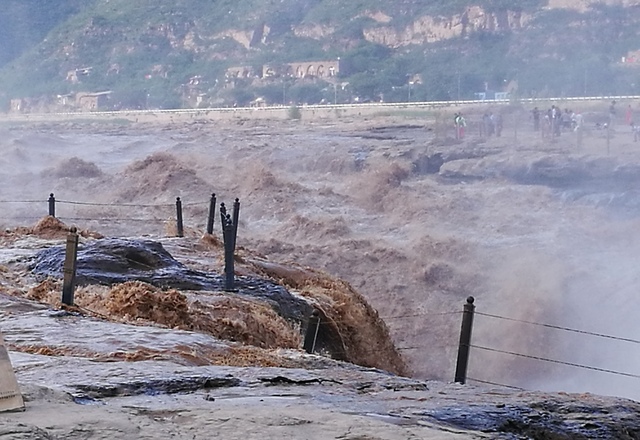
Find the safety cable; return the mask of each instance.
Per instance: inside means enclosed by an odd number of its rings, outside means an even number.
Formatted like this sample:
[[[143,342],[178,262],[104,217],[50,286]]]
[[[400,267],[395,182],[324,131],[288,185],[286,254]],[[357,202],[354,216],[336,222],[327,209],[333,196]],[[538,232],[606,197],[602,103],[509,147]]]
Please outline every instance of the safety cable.
[[[174,204],[134,204],[102,203],[86,202],[72,201],[62,200],[56,199],[55,202],[61,204],[79,205],[88,206],[96,206],[119,207],[149,207],[153,208],[158,207],[171,207],[175,206],[175,202]]]
[[[478,315],[494,318],[515,322],[523,323],[540,326],[548,328],[556,329],[566,331],[594,336],[604,338],[611,339],[640,344],[640,340],[635,339],[618,337],[604,334],[581,330],[574,329],[566,327],[555,325],[540,323],[512,318],[505,317],[498,315],[490,314],[476,311],[475,314]]]
[[[521,391],[526,390],[523,388],[494,382],[467,377],[466,379],[469,381],[472,381],[484,384],[494,385]]]
[[[0,203],[4,204],[5,203],[47,203],[47,200],[0,200]]]
[[[389,320],[407,318],[412,317],[431,316],[435,316],[454,315],[464,313],[461,311],[455,311],[453,312],[437,312],[431,313],[427,312],[427,313],[412,314],[396,316],[385,317],[381,317],[381,319],[385,320]]]
[[[636,378],[640,379],[640,375],[629,373],[621,372],[609,369],[602,368],[583,365],[564,361],[549,359],[537,356],[528,355],[504,350],[479,346],[471,344],[470,347],[482,350],[504,354],[531,359],[564,365],[580,368],[596,371],[619,375],[622,376]]]
[[[114,217],[106,218],[97,218],[67,217],[63,216],[61,217],[56,217],[60,220],[85,221],[120,221],[129,222],[127,221],[136,222],[163,222],[167,220],[153,218],[118,218]]]

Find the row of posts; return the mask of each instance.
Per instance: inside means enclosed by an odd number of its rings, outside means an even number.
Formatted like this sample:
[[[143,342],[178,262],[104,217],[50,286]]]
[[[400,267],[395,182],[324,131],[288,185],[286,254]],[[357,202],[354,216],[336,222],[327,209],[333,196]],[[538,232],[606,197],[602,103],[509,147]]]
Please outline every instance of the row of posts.
[[[234,202],[232,214],[228,214],[225,204],[221,203],[220,208],[225,257],[225,291],[235,291],[234,263],[239,217],[240,203],[237,197]],[[62,303],[69,306],[74,305],[74,294],[76,279],[77,253],[79,238],[76,228],[72,227],[67,237],[63,270],[63,282]],[[207,225],[207,233],[212,235],[215,213],[216,195],[212,194]],[[178,238],[184,236],[184,230],[182,220],[182,205],[179,196],[176,200]],[[49,215],[55,216],[55,198],[53,192],[49,199]]]
[[[232,214],[228,213],[225,203],[221,203],[220,210],[225,256],[225,291],[235,291],[234,264],[240,205],[238,197],[234,202]],[[463,308],[463,313],[454,381],[462,384],[466,383],[469,356],[471,345],[471,337],[475,307],[474,298],[469,296]],[[78,235],[75,228],[71,228],[66,243],[66,251],[63,272],[63,283],[62,304],[73,305],[77,259]],[[314,352],[321,323],[321,319],[318,311],[314,310],[308,324],[303,348],[309,353]],[[216,195],[212,194],[210,203],[207,227],[207,233],[212,235],[215,215]],[[178,237],[183,237],[184,231],[182,219],[182,204],[179,196],[176,200],[177,226]],[[49,215],[55,216],[55,198],[52,192],[49,199]]]
[[[239,200],[235,199],[233,217],[227,213],[225,205],[221,203],[221,214],[223,229],[225,256],[225,291],[236,291],[234,287],[234,256],[239,210]],[[475,307],[474,297],[468,297],[464,306],[454,381],[462,384],[466,383],[469,356],[471,345],[471,337]],[[66,251],[63,272],[63,284],[62,303],[71,307],[74,303],[74,293],[77,258],[78,236],[75,228],[71,228],[66,243]],[[314,310],[309,320],[303,345],[303,349],[308,353],[314,353],[321,324],[321,317],[318,311]]]
[[[184,237],[184,228],[183,215],[182,202],[180,197],[177,197],[175,205],[176,207],[176,213],[177,237]],[[215,215],[216,196],[214,192],[211,197],[207,222],[207,234],[213,234],[214,219]],[[56,216],[56,200],[53,192],[51,193],[48,199],[48,215],[54,217]],[[238,199],[236,199],[236,203],[238,203]],[[234,203],[234,210],[236,207]]]
[[[240,203],[237,197],[233,205],[232,214],[228,213],[225,203],[220,203],[220,210],[225,256],[225,291],[235,291],[234,262],[239,219]],[[76,278],[77,258],[77,252],[79,239],[76,228],[71,228],[70,232],[67,237],[65,259],[63,270],[63,282],[62,303],[69,306],[74,305],[74,294]],[[321,324],[321,319],[318,311],[315,309],[309,320],[303,348],[309,353],[314,353]],[[215,193],[211,195],[207,225],[207,233],[212,234],[214,225],[216,198]],[[183,237],[184,233],[181,198],[177,197],[176,202],[177,233],[178,237]],[[49,199],[49,215],[55,217],[55,195],[51,193]]]
[[[475,310],[474,297],[470,296],[466,301],[463,308],[462,320],[456,366],[454,382],[466,384],[469,357],[471,345],[471,338],[474,314]],[[321,317],[318,311],[315,309],[309,320],[303,345],[304,350],[308,353],[314,353],[321,324]]]

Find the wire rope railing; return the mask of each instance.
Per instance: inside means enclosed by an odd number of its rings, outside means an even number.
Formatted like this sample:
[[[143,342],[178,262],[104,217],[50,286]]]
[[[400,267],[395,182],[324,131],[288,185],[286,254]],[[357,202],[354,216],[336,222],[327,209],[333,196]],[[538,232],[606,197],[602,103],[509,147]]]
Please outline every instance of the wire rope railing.
[[[547,362],[584,369],[601,372],[619,375],[622,376],[640,379],[640,375],[636,374],[621,372],[615,370],[579,364],[577,363],[551,359],[540,356],[529,355],[506,350],[499,349],[480,346],[472,343],[471,347],[481,350],[504,354],[530,359]]]
[[[91,202],[73,201],[56,199],[56,203],[63,204],[85,206],[91,206],[114,207],[122,207],[145,208],[150,208],[171,207],[175,205],[168,203],[160,204],[144,204],[122,203],[103,203]]]
[[[456,364],[456,375],[455,382],[466,383],[467,380],[483,384],[502,386],[508,388],[519,389],[523,388],[481,378],[475,378],[467,377],[467,370],[470,350],[472,349],[494,354],[498,354],[581,369],[599,373],[604,373],[634,379],[640,379],[640,374],[622,371],[618,369],[591,365],[579,362],[548,357],[484,345],[480,343],[471,343],[471,333],[474,315],[482,317],[544,328],[625,343],[640,344],[640,340],[622,336],[618,336],[589,330],[572,328],[564,325],[536,322],[531,320],[527,320],[490,313],[476,311],[473,297],[469,297],[463,311],[452,311],[413,313],[390,316],[382,319],[391,320],[418,317],[441,316],[462,314],[463,316],[458,347],[458,358]],[[438,348],[449,348],[453,346],[411,344],[404,346],[398,346],[397,350],[402,352]]]
[[[445,316],[450,315],[457,315],[462,314],[462,311],[452,311],[450,312],[429,312],[410,314],[394,316],[384,317],[380,317],[384,320],[391,320],[408,318],[421,317]]]
[[[228,213],[224,203],[220,203],[220,223],[222,227],[225,264],[224,290],[229,291],[236,291],[235,286],[234,256],[236,245],[240,205],[239,199],[237,197],[233,203],[232,212]],[[69,306],[74,306],[74,293],[79,243],[79,235],[76,227],[71,227],[67,236],[64,262],[62,270],[63,281],[62,304]],[[212,233],[216,199],[215,194],[212,194],[208,213],[207,232]],[[179,196],[176,200],[176,208],[178,236],[183,237],[182,212],[182,203]],[[119,256],[136,268],[142,267],[146,270],[156,270],[157,268],[137,259],[132,259],[125,256]],[[49,199],[49,216],[55,216],[55,200],[52,193]],[[83,219],[78,216],[74,219]]]
[[[197,202],[183,202],[179,196],[174,204],[165,202],[153,203],[144,202],[140,203],[102,202],[62,199],[56,199],[52,192],[47,199],[28,199],[0,200],[0,203],[16,205],[21,204],[29,205],[38,204],[48,205],[47,214],[62,221],[80,222],[139,223],[164,223],[175,218],[177,232],[177,236],[182,237],[184,233],[183,216],[183,209],[192,210],[192,216],[208,217],[195,222],[199,225],[206,224],[207,233],[212,234],[215,214],[216,195],[212,194],[209,201]],[[5,215],[0,218],[3,222],[27,221],[38,220],[42,218],[32,215],[34,209],[19,209],[15,208],[12,216]],[[120,211],[114,211],[121,208],[137,210],[135,214],[130,216],[125,215]],[[61,206],[68,206],[78,209],[64,209],[56,211]],[[92,208],[98,208],[95,210],[82,210],[83,207]],[[171,213],[169,209],[175,207],[175,213]]]
[[[506,388],[508,388],[516,390],[524,390],[524,388],[518,387],[497,382],[478,379],[467,377],[467,380],[483,384],[490,385],[498,386]]]
[[[568,327],[550,324],[536,322],[508,317],[476,311],[475,314],[481,316],[504,320],[514,322],[527,324],[537,326],[553,329],[598,337],[603,338],[617,340],[636,344],[640,344],[640,340],[630,338],[614,336],[601,333],[593,332],[584,330],[574,329]]]
[[[640,340],[634,338],[611,335],[590,330],[578,329],[556,324],[543,323],[474,310],[473,297],[469,297],[463,311],[420,311],[411,313],[381,317],[383,320],[392,322],[405,319],[463,315],[456,371],[456,381],[466,383],[466,373],[470,349],[561,365],[636,379],[640,379],[640,374],[621,371],[613,368],[607,368],[559,359],[553,359],[542,356],[471,343],[471,331],[474,315],[486,318],[540,327],[565,332],[635,344],[640,344]],[[210,232],[215,214],[215,193],[209,202],[183,203],[178,196],[175,204],[165,203],[104,203],[68,200],[56,200],[51,193],[49,199],[37,200],[30,199],[4,200],[0,202],[18,204],[48,204],[49,214],[55,217],[56,204],[62,205],[117,208],[167,208],[176,207],[176,220],[178,224],[178,236],[182,236],[182,207],[205,207],[208,203],[209,207],[206,232]],[[71,214],[56,217],[70,221],[103,222],[164,222],[167,220],[154,217],[121,217],[114,215],[79,216]],[[398,351],[410,351],[431,348],[445,348],[431,344],[423,346],[417,345],[398,346]],[[237,218],[233,219],[227,214],[229,226],[228,230],[232,236],[237,226]],[[17,215],[12,217],[1,217],[0,220],[27,219],[37,219],[42,217],[21,216]],[[468,379],[476,382],[518,388],[481,379]],[[137,265],[142,264],[136,260]],[[451,348],[452,344],[445,347]]]

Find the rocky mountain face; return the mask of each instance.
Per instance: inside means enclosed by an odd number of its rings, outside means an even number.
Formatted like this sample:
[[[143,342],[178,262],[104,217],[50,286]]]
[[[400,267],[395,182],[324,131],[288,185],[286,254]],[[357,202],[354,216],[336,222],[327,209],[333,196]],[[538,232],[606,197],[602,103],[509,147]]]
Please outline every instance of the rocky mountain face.
[[[363,6],[324,0],[304,0],[263,3],[250,0],[230,3],[192,0],[128,3],[122,0],[98,0],[81,5],[70,0],[57,6],[34,6],[34,10],[49,14],[47,22],[15,12],[15,22],[24,24],[14,29],[12,38],[25,44],[5,49],[4,60],[16,59],[0,72],[0,90],[7,106],[10,98],[63,95],[83,91],[112,90],[125,107],[180,107],[223,102],[242,104],[263,95],[267,101],[287,102],[280,75],[277,88],[272,81],[240,81],[227,70],[236,66],[251,66],[249,78],[262,78],[264,66],[309,61],[342,59],[338,75],[352,85],[344,100],[356,97],[397,102],[406,97],[409,80],[415,84],[414,99],[452,99],[456,93],[469,96],[483,88],[498,89],[504,80],[524,82],[528,94],[549,88],[555,94],[574,95],[586,87],[568,86],[566,78],[540,78],[542,72],[559,69],[552,61],[570,62],[559,76],[575,76],[574,70],[589,70],[607,78],[591,78],[591,85],[620,83],[622,88],[633,88],[634,80],[612,80],[611,75],[628,76],[611,70],[625,54],[637,49],[638,1],[610,0],[594,4],[588,0],[530,0],[515,4],[494,0],[482,0],[454,2],[379,1]],[[291,101],[312,103],[330,99],[326,84],[316,84],[325,78],[315,72],[290,76],[309,79],[315,86],[305,89],[299,85],[289,96]],[[471,54],[478,62],[455,61],[458,53]],[[457,88],[447,79],[453,70],[458,72]],[[526,78],[519,71],[541,69]],[[22,38],[25,28],[32,29],[30,38]],[[198,76],[197,87],[188,87],[193,78]],[[505,58],[492,63],[486,61],[497,57]]]

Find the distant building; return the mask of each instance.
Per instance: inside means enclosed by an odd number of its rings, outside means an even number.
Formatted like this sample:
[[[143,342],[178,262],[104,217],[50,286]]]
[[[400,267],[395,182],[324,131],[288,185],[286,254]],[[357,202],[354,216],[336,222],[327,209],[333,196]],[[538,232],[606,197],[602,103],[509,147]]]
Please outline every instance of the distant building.
[[[74,98],[72,94],[66,94],[64,95],[57,95],[56,98],[56,104],[62,107],[68,107],[73,105]]]
[[[224,84],[224,88],[235,88],[238,84],[245,83],[250,83],[259,76],[255,70],[252,66],[234,66],[227,69],[225,73]]]
[[[77,93],[75,99],[75,103],[77,108],[82,111],[95,111],[105,107],[109,98],[109,95],[113,92],[109,91],[93,93]]]
[[[27,102],[25,99],[21,98],[17,98],[15,99],[11,99],[10,104],[10,112],[13,113],[21,113],[26,112],[27,108]]]
[[[183,104],[187,107],[191,108],[200,106],[204,101],[206,97],[206,94],[204,89],[207,83],[206,82],[201,75],[192,76],[187,83],[182,85],[181,92]]]
[[[474,93],[475,99],[484,101],[485,100],[504,100],[510,98],[510,92],[498,92],[487,90],[488,91]]]
[[[263,78],[276,77],[306,78],[310,77],[325,78],[329,78],[337,76],[340,71],[340,59],[335,60],[328,60],[286,63],[280,66],[268,65],[264,65],[262,74]]]
[[[94,67],[81,67],[83,68],[79,68],[72,70],[68,71],[67,74],[66,80],[74,84],[79,83],[81,77],[85,77],[89,75]]]
[[[267,103],[264,97],[259,97],[254,100],[250,102],[250,107],[258,108],[267,106]]]
[[[256,72],[252,66],[234,66],[227,69],[225,73],[225,78],[230,79],[246,79],[251,78],[257,76]]]

